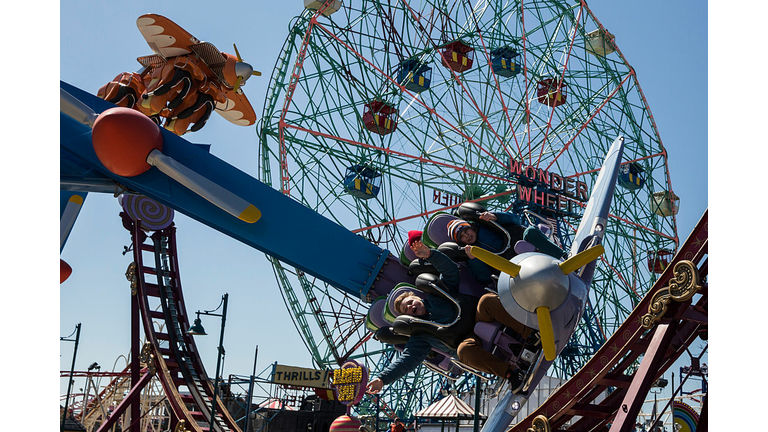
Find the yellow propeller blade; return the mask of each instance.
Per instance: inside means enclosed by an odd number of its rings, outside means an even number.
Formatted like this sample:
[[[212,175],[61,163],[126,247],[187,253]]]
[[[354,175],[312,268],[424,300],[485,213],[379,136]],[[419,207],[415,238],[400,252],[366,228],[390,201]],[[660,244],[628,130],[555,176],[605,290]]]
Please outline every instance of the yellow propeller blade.
[[[253,71],[252,74],[252,76],[260,76],[263,74],[259,71]]]
[[[554,333],[549,308],[546,306],[541,306],[536,309],[543,351],[545,356],[546,360],[551,361],[555,359],[556,355],[556,348],[554,338]]]
[[[242,81],[242,77],[238,76],[235,84],[233,90],[233,92],[237,93],[239,89],[240,85]]]
[[[481,261],[498,270],[508,274],[513,277],[517,276],[519,274],[521,267],[507,260],[484,249],[476,246],[467,246],[469,249],[471,254]]]
[[[241,57],[239,52],[236,46],[236,44],[233,44],[234,49],[236,53],[237,58],[239,62],[242,62],[242,57]]]
[[[604,247],[600,244],[581,252],[575,256],[559,264],[560,267],[564,274],[572,273],[602,255],[605,251]]]

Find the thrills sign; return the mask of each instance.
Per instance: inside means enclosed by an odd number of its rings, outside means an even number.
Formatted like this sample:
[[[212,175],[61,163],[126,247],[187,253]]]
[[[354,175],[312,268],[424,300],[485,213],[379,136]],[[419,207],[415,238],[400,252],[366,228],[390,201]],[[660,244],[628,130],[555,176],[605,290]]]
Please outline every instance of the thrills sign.
[[[287,366],[275,364],[273,370],[272,382],[278,384],[284,384],[293,386],[304,387],[327,388],[329,380],[330,371],[324,371],[312,369]]]
[[[517,197],[519,201],[526,202],[549,209],[558,213],[574,213],[575,207],[574,200],[585,202],[590,198],[586,183],[532,166],[529,166],[510,158],[510,176],[518,178]]]

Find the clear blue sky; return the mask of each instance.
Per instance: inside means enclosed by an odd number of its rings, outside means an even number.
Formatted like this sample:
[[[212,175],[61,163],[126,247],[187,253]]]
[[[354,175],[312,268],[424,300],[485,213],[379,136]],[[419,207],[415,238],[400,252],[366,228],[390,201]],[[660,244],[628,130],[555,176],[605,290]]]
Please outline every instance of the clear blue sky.
[[[594,0],[587,3],[604,26],[615,35],[618,46],[634,69],[650,106],[667,152],[673,188],[682,201],[678,220],[679,236],[683,241],[708,206],[708,18],[707,3],[693,0],[625,2]],[[209,2],[186,2],[195,6],[179,9],[176,2],[112,2],[81,0],[60,3],[60,20],[54,9],[47,11],[52,29],[60,26],[59,78],[93,93],[120,72],[138,70],[137,57],[152,53],[135,26],[137,16],[150,11],[167,16],[199,38],[213,43],[220,49],[231,52],[235,42],[243,58],[265,75],[251,78],[244,89],[260,117],[270,73],[287,34],[291,18],[301,12],[303,2],[225,2],[223,7]],[[56,337],[70,334],[78,321],[83,324],[76,368],[82,370],[96,360],[104,370],[111,369],[118,356],[129,354],[129,289],[124,273],[132,257],[120,254],[131,238],[121,225],[117,200],[109,195],[90,194],[61,256],[74,268],[73,276],[58,289],[51,286],[55,275],[53,251],[59,212],[53,207],[38,223],[44,228],[45,259],[34,258],[34,263],[50,267],[51,275],[43,284],[20,283],[15,303],[25,311],[41,300],[48,319],[42,320],[39,344],[46,346],[40,354],[51,358],[60,352],[58,367],[46,362],[42,363],[49,384],[54,366],[66,371],[71,363],[72,343],[56,343]],[[271,269],[263,254],[177,213],[179,255],[187,310],[215,309],[223,293],[230,293],[225,345],[227,354],[223,375],[251,373],[254,346],[259,345],[259,371],[272,362],[310,367],[310,360],[284,306]],[[195,142],[212,144],[211,153],[257,177],[257,129],[237,127],[214,115],[203,130],[186,137]],[[51,67],[52,60],[37,57],[47,49],[55,52],[56,31],[32,45],[20,44],[20,53],[33,53],[31,67]],[[58,115],[56,72],[40,75],[42,94],[53,102],[45,115]],[[205,365],[212,375],[215,366],[217,337],[197,338]],[[56,158],[52,151],[51,179],[45,186],[45,202],[58,204],[58,187],[54,190]],[[54,127],[40,138],[40,144],[52,147],[59,137]],[[719,68],[726,67],[727,52],[718,51],[711,61]],[[218,320],[209,316],[203,321],[210,334],[218,330]],[[39,248],[31,248],[21,260],[39,256]],[[49,396],[66,392],[65,379]],[[749,110],[731,100],[727,103],[736,110]],[[41,123],[32,120],[27,127],[40,129]],[[24,322],[31,318],[22,313],[15,321]],[[27,112],[33,112],[29,102],[24,102]],[[35,265],[25,268],[25,272],[35,272]],[[15,34],[7,33],[6,40],[14,40]],[[20,135],[16,142],[29,141]],[[735,156],[731,150],[721,156]],[[21,152],[16,158],[29,157]]]

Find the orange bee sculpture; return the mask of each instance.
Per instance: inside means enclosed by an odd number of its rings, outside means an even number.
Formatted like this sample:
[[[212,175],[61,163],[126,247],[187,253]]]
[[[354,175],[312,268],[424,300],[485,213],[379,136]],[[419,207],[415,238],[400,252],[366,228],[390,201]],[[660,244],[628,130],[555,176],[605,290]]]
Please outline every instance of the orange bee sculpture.
[[[202,129],[214,110],[231,123],[242,126],[250,126],[256,122],[256,113],[241,88],[250,76],[261,76],[247,63],[243,62],[235,45],[236,55],[222,52],[210,43],[200,41],[168,18],[155,14],[144,14],[137,19],[137,27],[155,54],[137,58],[143,68],[138,72],[120,74],[98,91],[98,96],[119,106],[133,108],[152,118],[155,122],[178,135]]]

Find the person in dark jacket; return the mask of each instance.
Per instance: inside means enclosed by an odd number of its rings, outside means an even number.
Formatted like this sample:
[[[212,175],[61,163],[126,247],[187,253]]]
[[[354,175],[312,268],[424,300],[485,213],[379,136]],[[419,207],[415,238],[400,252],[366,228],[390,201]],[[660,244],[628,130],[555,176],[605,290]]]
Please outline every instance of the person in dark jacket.
[[[454,357],[458,356],[457,351],[435,336],[425,332],[416,332],[410,336],[402,353],[381,372],[378,377],[370,381],[367,387],[367,391],[374,394],[379,392],[383,387],[401,378],[418,367],[425,359],[433,348]],[[443,324],[451,323],[456,317],[455,305],[446,299],[428,294],[425,300],[411,292],[399,295],[395,302],[395,308],[399,314],[415,316],[431,321]],[[458,293],[460,277],[458,265],[444,254],[437,250],[428,248],[419,238],[409,238],[412,249],[416,255],[432,264],[440,272],[440,278],[450,294]]]
[[[517,254],[513,251],[515,243],[520,240],[524,240],[534,245],[539,250],[556,258],[560,258],[564,255],[564,251],[548,239],[544,233],[535,227],[525,228],[521,217],[511,213],[486,211],[479,214],[478,218],[483,221],[494,221],[509,233],[511,240],[508,251],[502,256],[509,258]],[[471,245],[480,247],[496,254],[501,253],[507,245],[507,240],[498,232],[480,223],[473,223],[462,219],[458,219],[448,223],[448,235],[461,246]],[[465,253],[469,259],[466,264],[469,270],[477,281],[484,284],[489,284],[492,280],[491,276],[498,273],[496,270],[474,257],[466,248]]]

